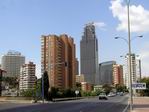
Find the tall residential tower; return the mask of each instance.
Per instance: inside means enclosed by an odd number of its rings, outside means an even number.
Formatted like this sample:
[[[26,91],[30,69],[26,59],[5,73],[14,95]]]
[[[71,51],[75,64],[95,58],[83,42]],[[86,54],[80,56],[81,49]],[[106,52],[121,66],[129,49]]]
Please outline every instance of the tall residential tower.
[[[48,72],[49,82],[50,87],[55,87],[63,89],[72,88],[76,87],[75,86],[75,61],[76,57],[75,56],[75,46],[73,38],[69,37],[65,34],[58,36],[54,35],[42,36],[41,39],[41,70],[42,74],[46,71]]]
[[[137,79],[136,72],[136,55],[135,54],[131,54],[131,65],[130,65],[129,64],[129,56],[127,53],[126,58],[127,64],[127,68],[130,68],[128,67],[131,66],[131,71],[132,83],[136,83]],[[128,72],[126,78],[126,86],[129,87],[131,86],[129,86],[130,84],[130,80],[128,75],[129,71],[126,72]]]
[[[84,74],[85,80],[87,82],[93,84],[99,84],[99,80],[98,65],[98,43],[95,33],[95,28],[94,23],[90,23],[86,25],[84,29],[84,33],[82,37],[82,39],[80,43],[80,55],[81,60],[80,58],[81,65],[80,63],[81,67],[81,74]]]

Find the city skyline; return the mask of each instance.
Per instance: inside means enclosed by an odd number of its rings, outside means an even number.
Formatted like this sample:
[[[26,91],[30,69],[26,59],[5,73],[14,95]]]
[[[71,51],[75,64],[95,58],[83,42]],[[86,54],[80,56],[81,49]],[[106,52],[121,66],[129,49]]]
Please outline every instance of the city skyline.
[[[117,63],[122,64],[124,63],[125,59],[120,58],[120,55],[126,55],[128,51],[127,44],[122,40],[114,40],[114,37],[117,36],[127,37],[126,26],[126,4],[120,0],[111,1],[107,0],[101,1],[103,0],[87,1],[84,0],[80,1],[72,1],[66,0],[62,1],[54,0],[42,0],[44,1],[36,0],[25,0],[27,1],[19,0],[0,0],[0,7],[1,18],[0,25],[1,23],[0,37],[0,58],[4,54],[9,50],[14,50],[18,51],[27,58],[27,61],[33,61],[37,66],[37,76],[40,77],[40,44],[40,35],[58,34],[66,34],[71,35],[74,39],[76,46],[76,55],[80,63],[80,49],[79,47],[83,29],[86,23],[95,22],[97,36],[99,45],[98,44],[99,56],[99,63],[113,60],[117,61]],[[149,16],[149,9],[148,4],[146,0],[137,0],[135,1],[131,0],[130,11],[130,16],[132,13],[132,20],[134,20],[133,16],[137,17],[132,23],[133,32],[131,36],[141,35],[145,36],[141,39],[137,39],[132,42],[132,52],[140,56],[142,60],[142,75],[149,75],[148,67],[149,55],[148,48],[149,50],[149,40],[148,36],[149,32],[148,30],[149,22],[148,18]],[[140,24],[144,23],[145,25]]]

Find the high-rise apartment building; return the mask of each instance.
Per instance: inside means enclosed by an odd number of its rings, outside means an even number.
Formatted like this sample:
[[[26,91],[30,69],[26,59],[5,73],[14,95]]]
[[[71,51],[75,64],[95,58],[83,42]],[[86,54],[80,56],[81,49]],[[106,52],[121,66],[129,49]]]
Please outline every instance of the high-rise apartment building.
[[[113,84],[115,85],[120,84],[118,85],[123,85],[124,84],[123,81],[123,66],[118,64],[114,64],[113,67]]]
[[[48,73],[49,79],[49,83],[50,87],[55,87],[64,89],[69,88],[74,88],[75,86],[75,58],[76,60],[75,53],[75,46],[73,38],[69,37],[65,34],[58,36],[54,35],[42,36],[41,39],[41,69],[42,75],[46,70]]]
[[[100,82],[101,85],[108,84],[113,85],[113,65],[117,64],[116,63],[115,61],[106,61],[108,62],[104,62],[99,64],[99,68]]]
[[[29,64],[23,64],[21,68],[19,80],[19,90],[21,90],[34,89],[35,87],[36,81],[37,79],[35,75],[36,65],[32,62],[27,63]]]
[[[75,60],[75,75],[79,75],[79,62],[77,58]]]
[[[80,64],[81,68],[81,74],[84,74],[85,80],[87,82],[93,84],[99,84],[99,76],[98,69],[99,71],[98,62],[98,43],[95,33],[95,27],[93,23],[90,23],[86,25],[84,29],[84,33],[81,40],[80,45],[80,57],[81,55],[80,59],[81,65]]]
[[[2,66],[1,64],[2,67],[0,67],[6,71],[3,76],[6,77],[18,77],[20,74],[20,70],[21,66],[25,63],[25,57],[21,55],[21,53],[14,51],[9,51],[7,54],[2,56],[2,61],[1,59],[2,63],[1,62]]]
[[[137,79],[136,72],[136,55],[135,54],[131,54],[131,66],[130,64],[131,68],[131,71],[132,83],[136,83]],[[130,82],[129,71],[129,56],[127,53],[126,57],[127,65],[127,73],[128,71],[126,78],[126,86],[129,87],[131,86],[129,86]]]

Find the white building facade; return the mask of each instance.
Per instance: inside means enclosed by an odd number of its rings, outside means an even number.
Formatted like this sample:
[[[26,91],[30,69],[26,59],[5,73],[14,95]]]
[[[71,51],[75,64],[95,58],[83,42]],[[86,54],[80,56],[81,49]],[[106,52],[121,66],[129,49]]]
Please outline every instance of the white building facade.
[[[35,72],[36,66],[33,62],[29,62],[29,64],[24,64],[21,68],[19,82],[19,90],[21,90],[34,89],[35,87],[36,82],[37,78],[36,79]]]

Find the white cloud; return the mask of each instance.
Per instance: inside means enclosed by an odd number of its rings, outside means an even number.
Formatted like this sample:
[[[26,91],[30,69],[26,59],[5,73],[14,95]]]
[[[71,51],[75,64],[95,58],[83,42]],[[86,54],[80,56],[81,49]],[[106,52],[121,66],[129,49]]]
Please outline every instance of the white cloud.
[[[101,22],[94,22],[94,25],[100,27],[105,27],[106,26],[105,23]]]
[[[106,30],[105,29],[106,24],[103,22],[93,22],[94,25],[102,30]]]
[[[140,51],[139,55],[141,59],[142,63],[141,65],[142,65],[141,69],[142,67],[142,75],[147,76],[149,76],[149,50],[148,52],[149,47],[149,43],[146,43]]]
[[[135,6],[137,5],[130,5],[130,18],[131,28],[131,32],[149,32],[149,10],[143,9],[145,8],[141,5]],[[122,0],[112,0],[111,3],[110,9],[112,10],[113,17],[118,18],[118,19],[120,22],[117,27],[117,30],[120,31],[127,31],[127,6],[122,5]]]

